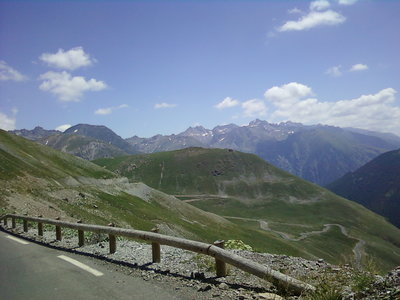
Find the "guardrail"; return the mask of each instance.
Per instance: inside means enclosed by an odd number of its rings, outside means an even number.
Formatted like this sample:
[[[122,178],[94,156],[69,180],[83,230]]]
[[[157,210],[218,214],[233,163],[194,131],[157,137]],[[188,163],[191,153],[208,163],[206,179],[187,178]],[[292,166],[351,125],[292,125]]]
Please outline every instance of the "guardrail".
[[[156,232],[156,230],[151,232],[129,229],[120,228],[108,226],[93,225],[80,223],[74,223],[38,217],[32,217],[24,215],[8,214],[0,218],[4,222],[4,226],[8,227],[8,218],[12,221],[12,228],[16,228],[16,220],[19,219],[23,220],[23,228],[24,232],[28,232],[28,222],[36,222],[39,236],[43,236],[43,224],[55,225],[56,236],[56,240],[61,241],[62,237],[61,227],[71,228],[78,231],[78,246],[84,246],[84,232],[87,231],[98,233],[108,234],[109,238],[109,253],[116,253],[116,236],[121,236],[149,241],[152,243],[152,259],[153,263],[160,262],[161,258],[160,245],[166,245],[191,251],[214,257],[216,265],[216,276],[223,277],[227,275],[226,268],[226,263],[234,266],[244,271],[271,282],[275,285],[285,289],[294,294],[299,295],[306,291],[314,291],[316,287],[281,273],[268,267],[254,262],[223,249],[224,245],[224,241],[217,241],[213,244],[211,244],[164,235]]]

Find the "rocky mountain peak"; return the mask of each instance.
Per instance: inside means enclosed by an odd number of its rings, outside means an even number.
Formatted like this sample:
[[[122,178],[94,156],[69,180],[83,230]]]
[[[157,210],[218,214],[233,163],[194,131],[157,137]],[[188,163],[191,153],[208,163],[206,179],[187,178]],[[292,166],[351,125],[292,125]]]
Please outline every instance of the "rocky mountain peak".
[[[180,134],[178,135],[185,136],[199,136],[199,135],[203,136],[212,134],[212,131],[208,129],[204,128],[205,127],[198,125],[200,126],[190,127],[186,130]]]
[[[272,125],[269,122],[258,119],[251,121],[248,126],[250,127],[263,126],[267,126]]]

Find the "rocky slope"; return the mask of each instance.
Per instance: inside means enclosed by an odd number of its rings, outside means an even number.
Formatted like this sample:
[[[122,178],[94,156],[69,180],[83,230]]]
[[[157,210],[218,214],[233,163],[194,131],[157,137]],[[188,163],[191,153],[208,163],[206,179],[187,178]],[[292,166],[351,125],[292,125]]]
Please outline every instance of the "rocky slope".
[[[38,142],[42,144],[53,148],[57,150],[77,156],[87,160],[92,160],[100,158],[115,157],[119,156],[128,155],[128,153],[117,147],[107,142],[89,137],[79,135],[71,134],[55,134],[38,140]]]
[[[12,133],[16,135],[21,136],[28,139],[36,141],[50,136],[52,135],[59,134],[62,132],[55,130],[46,130],[39,126],[38,126],[31,130],[24,129],[18,130],[13,130],[9,132]]]
[[[107,143],[111,144],[119,148],[128,153],[137,153],[128,142],[123,139],[110,129],[105,126],[99,125],[78,124],[67,129],[63,134],[74,134],[92,138],[103,141]]]

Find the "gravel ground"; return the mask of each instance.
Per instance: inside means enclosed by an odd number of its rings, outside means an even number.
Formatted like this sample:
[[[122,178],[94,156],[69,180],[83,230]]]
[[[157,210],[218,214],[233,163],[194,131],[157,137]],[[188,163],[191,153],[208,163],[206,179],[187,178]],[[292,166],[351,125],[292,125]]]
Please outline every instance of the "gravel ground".
[[[113,254],[108,253],[109,249],[106,235],[85,234],[85,246],[79,247],[76,231],[63,229],[63,241],[55,241],[55,231],[45,229],[43,237],[38,236],[36,228],[31,228],[25,234],[19,226],[13,232],[30,239],[58,248],[93,256],[100,259],[111,266],[115,270],[161,285],[173,286],[178,295],[183,295],[199,299],[302,299],[305,298],[288,295],[283,291],[279,291],[270,283],[236,268],[228,265],[228,276],[221,278],[216,278],[213,258],[177,248],[161,245],[161,263],[152,263],[151,245],[131,240],[117,238],[117,251]],[[340,267],[329,264],[322,260],[312,261],[297,257],[259,253],[241,250],[229,250],[239,255],[253,260],[288,275],[315,285],[325,282],[342,290],[343,299],[389,299],[400,300],[400,267],[394,270],[385,277],[375,276],[373,285],[363,290],[355,292],[347,285],[354,276],[355,272],[350,266],[346,265]]]

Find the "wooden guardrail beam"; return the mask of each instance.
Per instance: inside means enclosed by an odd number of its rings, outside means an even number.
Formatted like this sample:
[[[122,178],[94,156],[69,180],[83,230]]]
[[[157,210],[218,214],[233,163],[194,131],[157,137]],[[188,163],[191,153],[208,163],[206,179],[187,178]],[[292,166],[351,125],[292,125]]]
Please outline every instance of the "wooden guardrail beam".
[[[82,239],[79,243],[83,242],[83,231],[89,231],[99,233],[108,234],[110,238],[110,253],[114,253],[116,249],[116,236],[121,236],[148,241],[153,244],[166,245],[207,255],[214,257],[217,263],[217,276],[226,276],[226,268],[224,272],[225,263],[230,264],[244,271],[271,282],[277,286],[282,287],[295,294],[299,295],[306,291],[314,291],[315,287],[265,266],[230,252],[222,248],[220,242],[216,244],[208,244],[201,242],[165,235],[155,232],[150,232],[138,230],[96,225],[92,225],[80,223],[73,223],[56,220],[17,215],[15,214],[9,214],[0,217],[0,221],[5,218],[20,219],[24,220],[24,231],[27,230],[27,223],[28,221],[54,225],[59,228],[65,227],[77,230],[82,233]],[[153,261],[158,260],[156,255],[153,254]]]

